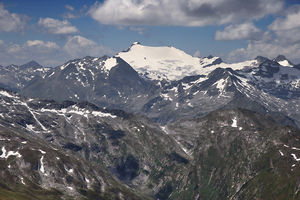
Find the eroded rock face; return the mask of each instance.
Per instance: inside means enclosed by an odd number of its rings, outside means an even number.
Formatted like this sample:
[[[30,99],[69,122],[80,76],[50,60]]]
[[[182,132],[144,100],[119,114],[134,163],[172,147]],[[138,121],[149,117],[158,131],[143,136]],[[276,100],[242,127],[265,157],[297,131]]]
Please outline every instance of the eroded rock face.
[[[205,117],[200,119],[183,120],[170,125],[166,128],[171,136],[172,135],[193,159],[192,164],[189,170],[190,179],[186,180],[181,186],[186,189],[176,195],[183,197],[190,194],[190,198],[211,199],[250,199],[254,198],[261,199],[284,199],[284,196],[295,195],[291,199],[296,198],[298,194],[293,193],[299,188],[297,184],[291,184],[292,191],[289,192],[282,189],[282,184],[289,182],[289,177],[293,176],[299,172],[297,156],[293,156],[292,150],[299,157],[299,149],[298,151],[300,132],[292,127],[281,127],[271,118],[267,118],[248,110],[220,110],[211,113]],[[281,198],[277,196],[284,193]]]
[[[145,190],[144,194],[150,196],[162,187],[166,181],[176,181],[178,177],[172,176],[173,170],[180,171],[185,164],[181,162],[173,163],[174,158],[168,156],[172,152],[184,159],[185,155],[179,146],[156,125],[145,118],[142,118],[116,110],[106,110],[89,103],[79,103],[65,102],[61,104],[53,101],[47,101],[35,99],[28,99],[3,90],[0,98],[1,104],[0,108],[1,112],[0,124],[11,131],[15,130],[22,135],[35,138],[52,151],[48,153],[45,148],[35,149],[35,154],[29,148],[33,148],[27,142],[18,147],[21,154],[32,155],[21,161],[22,166],[27,166],[26,170],[38,179],[30,181],[38,183],[41,188],[54,188],[61,191],[64,183],[63,191],[68,190],[71,196],[81,196],[81,190],[89,190],[99,193],[99,189],[93,190],[94,185],[101,189],[100,195],[106,195],[103,188],[114,186],[117,190],[119,186],[124,188],[116,179],[134,188]],[[111,182],[105,182],[106,178],[103,174],[110,177]],[[66,157],[71,159],[65,161],[62,156]],[[93,181],[92,177],[100,177]],[[23,177],[30,179],[27,175]]]
[[[7,181],[0,187],[5,191],[20,187],[32,191],[39,198],[39,193],[46,193],[49,197],[62,198],[68,196],[74,198],[84,197],[88,199],[125,196],[129,199],[196,199],[200,198],[207,199],[250,199],[255,198],[260,199],[277,198],[280,191],[283,199],[296,194],[299,168],[300,132],[294,128],[282,126],[271,117],[261,115],[252,111],[240,109],[223,109],[215,111],[203,117],[177,121],[161,128],[145,118],[115,110],[106,110],[89,103],[80,103],[66,102],[62,104],[52,101],[47,101],[35,99],[28,99],[7,91],[1,90],[0,143],[1,147],[0,160],[2,172],[0,178]],[[23,195],[22,191],[15,189],[16,195]],[[292,190],[283,189],[286,183]]]

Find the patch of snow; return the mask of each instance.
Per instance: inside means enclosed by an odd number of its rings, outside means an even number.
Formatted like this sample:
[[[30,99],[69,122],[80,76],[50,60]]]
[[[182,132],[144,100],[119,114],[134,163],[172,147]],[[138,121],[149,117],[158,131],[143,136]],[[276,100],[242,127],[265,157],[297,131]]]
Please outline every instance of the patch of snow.
[[[30,131],[34,131],[34,127],[35,128],[31,123],[30,125],[26,124],[26,129]]]
[[[80,67],[78,71],[84,70],[83,71],[87,69],[84,67],[84,63],[80,62],[78,64]]]
[[[300,158],[296,158],[298,157],[294,154],[291,154],[293,157],[297,162],[300,161]]]
[[[60,115],[71,114],[76,114],[81,115],[85,117],[88,117],[89,114],[94,116],[97,117],[106,117],[115,118],[118,116],[109,113],[105,113],[100,111],[92,111],[92,112],[88,110],[80,108],[76,106],[72,106],[71,108],[65,109],[65,108],[60,110],[50,109],[46,109],[42,108],[41,111],[42,112],[49,112],[56,113]]]
[[[10,94],[6,91],[0,90],[0,95],[1,95],[11,98],[16,98]]]
[[[95,75],[93,71],[89,69],[90,74],[91,72],[92,78],[94,81],[95,79]]]
[[[231,127],[237,128],[237,117],[233,117],[235,118],[231,121],[233,121],[231,125]]]
[[[89,178],[88,180],[85,176],[85,180],[88,185],[90,183]]]
[[[115,118],[118,116],[114,115],[113,115],[109,113],[105,113],[98,111],[92,111],[92,113],[91,114],[95,116],[102,117],[106,117]]]
[[[43,155],[40,160],[40,169],[41,173],[45,174],[45,170],[43,161],[44,157],[44,155]]]
[[[280,155],[283,156],[284,156],[283,152],[279,150]]]
[[[107,71],[108,71],[112,70],[110,69],[116,66],[117,64],[117,59],[112,57],[113,58],[109,58],[105,61],[104,62],[104,66]]]
[[[223,91],[225,87],[225,80],[223,79],[218,80],[216,83],[212,84],[217,86],[215,87],[221,91]]]
[[[70,65],[68,64],[70,63],[63,65],[59,68],[62,70],[63,70]]]
[[[239,127],[240,132],[242,129],[243,131],[243,127]]]
[[[294,66],[290,65],[289,61],[285,60],[277,62],[282,66],[288,67],[292,67]]]
[[[39,150],[42,154],[46,154],[46,152],[40,149]]]
[[[195,95],[199,93],[199,90],[195,92],[192,94]]]
[[[43,130],[48,132],[48,131],[41,123],[37,118],[34,113],[33,113],[31,109],[27,104],[28,103],[22,103],[22,105],[24,105],[28,110],[39,125]]]
[[[53,72],[47,77],[49,78],[55,74],[55,72]]]
[[[166,126],[160,126],[160,127],[164,133],[165,132],[167,134],[169,134],[166,129]]]
[[[186,90],[190,89],[193,85],[191,83],[191,85],[187,83],[182,83],[183,89]]]
[[[70,190],[74,190],[73,187],[68,186],[67,188]]]
[[[5,158],[6,159],[10,157],[11,156],[15,156],[19,158],[23,157],[22,156],[19,152],[15,151],[17,152],[12,151],[8,151],[8,153],[6,150],[4,145],[2,148],[2,155],[0,155],[0,158]],[[7,152],[7,154],[5,153]]]
[[[174,87],[169,90],[171,91],[175,91],[173,92],[178,93],[178,88],[176,87]]]
[[[173,99],[168,96],[170,95],[166,94],[162,94],[159,96],[163,97],[164,100],[167,100],[172,101]]]
[[[296,150],[300,151],[300,149],[295,147],[292,147],[293,150]]]
[[[23,141],[20,143],[24,144],[27,144],[27,141]]]
[[[25,185],[26,185],[24,181],[24,178],[22,176],[20,179],[22,184]]]
[[[69,173],[73,173],[74,171],[72,168],[70,169],[64,169]]]

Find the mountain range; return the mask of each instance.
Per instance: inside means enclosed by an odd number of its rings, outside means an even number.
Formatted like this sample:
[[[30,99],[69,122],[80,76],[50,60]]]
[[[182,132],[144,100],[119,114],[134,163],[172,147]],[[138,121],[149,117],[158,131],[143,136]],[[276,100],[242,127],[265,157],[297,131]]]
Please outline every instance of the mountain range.
[[[283,56],[279,56],[272,60],[262,57],[238,63],[228,64],[223,62],[220,58],[210,56],[203,58],[193,57],[173,47],[152,47],[144,46],[135,42],[128,50],[119,53],[112,57],[105,56],[100,58],[88,57],[81,59],[72,60],[58,67],[44,69],[25,68],[30,71],[31,78],[26,82],[11,78],[11,73],[18,77],[24,77],[24,68],[20,68],[20,74],[14,71],[1,78],[2,85],[7,85],[6,80],[14,79],[17,85],[21,86],[16,90],[25,96],[37,98],[52,99],[58,101],[70,100],[75,101],[87,101],[99,106],[123,110],[127,112],[142,114],[163,125],[178,119],[204,115],[219,108],[228,107],[240,107],[257,111],[263,114],[274,113],[279,121],[286,124],[299,126],[299,122],[300,70]]]
[[[149,47],[136,42],[130,48],[111,57],[87,57],[69,61],[58,67],[46,68],[33,61],[21,66],[12,65],[0,68],[0,121],[0,165],[3,172],[0,176],[0,197],[7,199],[300,199],[299,189],[300,133],[298,129],[300,125],[300,67],[281,55],[273,59],[259,56],[252,60],[230,64],[223,62],[221,58],[210,56],[204,58],[194,57],[174,47]]]

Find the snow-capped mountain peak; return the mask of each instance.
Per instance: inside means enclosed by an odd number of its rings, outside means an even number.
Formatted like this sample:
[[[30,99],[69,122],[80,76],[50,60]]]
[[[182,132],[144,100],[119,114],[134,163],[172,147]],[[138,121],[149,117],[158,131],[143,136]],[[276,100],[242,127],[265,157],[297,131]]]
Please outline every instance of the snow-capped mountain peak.
[[[218,57],[200,58],[194,57],[188,54],[181,50],[171,47],[164,46],[160,47],[155,47],[145,46],[137,42],[135,42],[127,51],[118,53],[115,57],[120,57],[133,67],[136,71],[148,78],[156,80],[166,79],[169,80],[178,80],[184,77],[199,74],[203,74],[204,67],[210,65],[219,58]]]
[[[134,41],[132,45],[137,45],[142,44],[140,42],[136,41],[135,43]]]
[[[275,61],[281,65],[282,66],[288,67],[292,67],[295,65],[289,61],[286,57],[282,55],[278,55],[274,60]]]

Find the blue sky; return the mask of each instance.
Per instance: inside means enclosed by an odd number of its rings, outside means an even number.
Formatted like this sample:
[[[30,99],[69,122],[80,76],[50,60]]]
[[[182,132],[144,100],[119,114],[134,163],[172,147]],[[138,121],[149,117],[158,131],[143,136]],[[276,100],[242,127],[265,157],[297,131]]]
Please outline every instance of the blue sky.
[[[50,1],[28,0],[7,0],[0,2],[0,65],[17,64],[25,63],[31,60],[35,60],[46,66],[55,66],[63,63],[70,59],[79,58],[88,55],[93,56],[112,55],[129,47],[134,41],[138,41],[145,45],[156,46],[173,46],[183,50],[192,55],[199,56],[216,55],[228,62],[236,62],[242,60],[254,58],[258,55],[274,58],[279,54],[284,54],[292,61],[296,63],[300,62],[300,0],[253,0],[249,1],[235,0],[107,0],[103,1],[85,0],[54,0]]]

